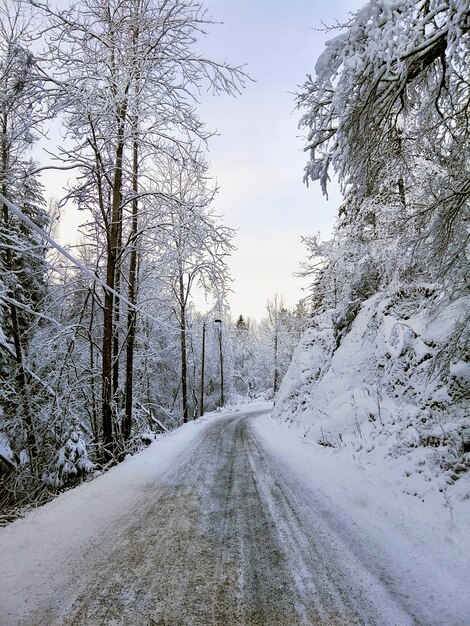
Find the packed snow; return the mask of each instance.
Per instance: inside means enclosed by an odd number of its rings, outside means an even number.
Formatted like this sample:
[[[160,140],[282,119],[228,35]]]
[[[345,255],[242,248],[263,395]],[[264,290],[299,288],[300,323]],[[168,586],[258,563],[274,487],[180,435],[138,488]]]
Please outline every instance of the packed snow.
[[[395,584],[395,591],[402,599],[413,597],[424,610],[425,624],[468,625],[470,613],[470,507],[467,502],[454,505],[437,497],[420,499],[409,495],[404,489],[407,483],[401,468],[389,460],[370,462],[353,454],[341,454],[335,448],[322,446],[304,437],[298,429],[287,429],[285,424],[275,424],[269,415],[256,420],[256,430],[269,449],[275,453],[288,472],[292,474],[299,486],[322,510],[337,534],[347,540],[352,552],[366,562],[369,570],[378,578],[386,577]]]
[[[350,448],[348,454],[306,438],[299,429],[288,428],[286,423],[277,423],[271,418],[268,403],[234,407],[218,414],[210,414],[175,431],[162,435],[146,450],[132,457],[103,475],[59,496],[53,501],[0,530],[1,576],[0,608],[6,624],[20,624],[22,615],[43,606],[50,590],[61,583],[61,577],[83,576],[83,565],[104,542],[113,539],[108,534],[131,520],[134,526],[138,521],[143,500],[156,481],[169,480],[183,458],[190,464],[189,451],[193,454],[210,427],[239,414],[265,412],[252,418],[256,435],[270,459],[270,465],[257,464],[257,473],[264,467],[267,475],[254,476],[262,490],[276,488],[276,481],[268,476],[268,467],[282,475],[293,490],[308,502],[318,519],[318,533],[337,538],[339,552],[334,555],[353,576],[357,562],[362,564],[360,576],[370,576],[374,584],[384,584],[401,606],[419,606],[424,623],[464,626],[470,613],[470,519],[468,502],[446,503],[437,497],[414,498],[403,491],[407,480],[394,459],[368,461]],[[274,508],[271,512],[282,536],[288,531],[282,513]],[[306,574],[298,571],[299,581]]]

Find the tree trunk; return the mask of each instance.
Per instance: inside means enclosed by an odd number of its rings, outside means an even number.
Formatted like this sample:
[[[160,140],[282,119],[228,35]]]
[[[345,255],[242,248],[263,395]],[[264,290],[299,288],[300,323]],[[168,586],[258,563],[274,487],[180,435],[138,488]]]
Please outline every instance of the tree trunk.
[[[92,334],[92,330],[95,319],[95,283],[92,287],[91,298],[90,319],[88,328],[89,348],[90,385],[91,387],[91,401],[92,405],[91,410],[92,419],[91,420],[93,436],[96,443],[99,439],[98,434],[98,420],[97,399],[97,395],[96,391],[97,383],[95,375],[95,357],[94,350],[95,348]]]
[[[120,302],[119,298],[114,298],[113,339],[113,354],[112,358],[113,362],[112,367],[113,372],[112,375],[113,382],[112,386],[113,392],[113,399],[119,387],[119,334],[120,312]],[[122,211],[121,214],[118,229],[118,239],[116,248],[117,252],[115,267],[115,284],[114,288],[117,293],[121,293],[121,261],[122,239]]]
[[[105,458],[109,458],[113,440],[112,417],[112,399],[113,395],[112,386],[112,356],[113,334],[113,307],[114,301],[113,294],[106,290],[104,300],[103,342],[102,353],[102,417],[103,443],[105,447]],[[112,236],[110,232],[107,250],[108,256],[107,260],[106,283],[110,288],[114,289],[114,265]]]
[[[279,382],[278,359],[278,332],[276,328],[274,338],[274,382],[273,380],[274,388],[274,393],[278,392]]]
[[[206,324],[203,323],[202,346],[202,350],[201,373],[201,381],[200,404],[200,416],[202,417],[204,414],[204,393],[205,361],[205,328]]]
[[[186,316],[184,290],[184,282],[183,275],[180,268],[179,279],[180,309],[180,334],[181,356],[181,376],[183,415],[183,423],[187,423],[189,414],[188,407],[187,378],[187,364],[186,341]]]
[[[105,289],[104,306],[102,364],[102,415],[104,458],[108,461],[112,456],[112,450],[114,441],[113,436],[112,402],[114,393],[112,376],[113,370],[114,310],[114,296],[109,289]],[[110,289],[114,290],[116,273],[117,260],[119,253],[119,230],[122,217],[121,199],[122,183],[122,171],[124,147],[124,124],[127,106],[123,105],[120,112],[118,127],[118,133],[115,160],[112,194],[111,219],[107,234],[107,251],[106,284]]]
[[[220,406],[223,407],[225,403],[224,390],[224,380],[223,359],[223,355],[222,332],[222,322],[219,325],[219,345],[220,367],[220,382],[221,386],[220,393]]]
[[[134,350],[136,330],[136,310],[129,306],[127,322],[126,363],[125,402],[125,414],[123,426],[123,436],[125,441],[129,439],[131,434],[133,397],[133,380]],[[133,163],[132,184],[134,197],[132,204],[132,213],[131,234],[130,238],[131,246],[131,251],[129,271],[128,301],[134,306],[136,304],[137,260],[138,211],[138,201],[137,197],[138,189],[138,143],[136,137],[134,137],[133,146]],[[134,128],[138,124],[134,121]]]

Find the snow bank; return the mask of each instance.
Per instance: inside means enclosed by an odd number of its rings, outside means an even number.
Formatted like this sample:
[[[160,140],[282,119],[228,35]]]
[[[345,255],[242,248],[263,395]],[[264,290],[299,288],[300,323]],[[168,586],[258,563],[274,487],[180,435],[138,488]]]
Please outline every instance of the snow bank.
[[[330,447],[345,457],[354,458],[361,464],[370,466],[371,472],[399,483],[402,491],[423,500],[435,500],[448,510],[460,510],[470,517],[470,420],[470,364],[455,351],[449,349],[449,342],[457,335],[456,330],[470,307],[469,296],[443,303],[430,315],[430,308],[420,305],[425,289],[424,285],[420,297],[403,293],[392,294],[378,293],[363,302],[349,329],[337,345],[331,321],[324,315],[305,335],[294,354],[293,360],[280,388],[273,415],[277,421],[291,425],[304,437],[324,447]]]
[[[366,565],[370,573],[392,589],[405,604],[421,606],[424,613],[415,623],[442,624],[448,626],[466,626],[470,613],[470,506],[453,511],[451,506],[444,509],[438,497],[423,501],[403,493],[403,481],[400,467],[390,459],[375,460],[373,465],[358,463],[358,457],[352,454],[344,454],[344,449],[321,446],[301,435],[297,428],[286,432],[285,424],[275,424],[269,416],[256,418],[255,424],[258,434],[268,449],[278,457],[285,468],[286,476],[292,479],[315,505],[315,510],[327,520],[329,525],[337,534]]]

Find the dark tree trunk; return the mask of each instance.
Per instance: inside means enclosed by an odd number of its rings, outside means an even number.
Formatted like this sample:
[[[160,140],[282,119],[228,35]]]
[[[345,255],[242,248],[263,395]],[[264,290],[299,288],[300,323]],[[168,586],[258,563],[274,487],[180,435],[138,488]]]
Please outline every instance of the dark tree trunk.
[[[95,284],[93,284],[91,295],[91,300],[90,319],[88,328],[89,346],[89,362],[90,372],[91,400],[92,405],[91,410],[92,419],[91,420],[93,434],[95,441],[99,441],[98,432],[98,421],[97,398],[96,388],[97,386],[97,382],[95,374],[95,347],[92,332],[93,325],[95,321]]]
[[[127,328],[126,359],[125,413],[123,428],[123,434],[124,440],[129,440],[131,433],[132,421],[133,389],[134,351],[136,329],[136,312],[134,308],[128,307]],[[131,235],[130,239],[131,245],[131,252],[129,270],[129,277],[128,300],[132,305],[136,305],[137,261],[138,212],[138,201],[137,197],[138,189],[138,142],[134,138],[133,147],[133,173],[132,177],[134,198],[132,204],[132,214]]]
[[[119,388],[119,335],[120,313],[120,302],[119,298],[115,298],[114,303],[113,336],[113,358],[112,372],[113,383],[112,387],[114,396]],[[121,293],[121,261],[122,239],[122,211],[121,213],[118,230],[118,239],[116,248],[117,252],[115,268],[115,284],[114,288],[117,293]]]
[[[220,406],[223,407],[225,403],[224,390],[224,381],[223,358],[223,354],[222,331],[222,323],[220,323],[219,328],[219,346],[220,368],[220,382],[221,386],[220,393]]]
[[[27,440],[28,452],[32,466],[37,453],[37,445],[32,420],[28,383],[24,366],[23,351],[21,342],[19,324],[17,308],[13,305],[9,305],[12,324],[12,331],[14,342],[16,360],[18,369],[16,378],[17,382],[17,386],[23,409],[22,420],[25,426]]]
[[[185,424],[188,420],[189,413],[188,406],[187,379],[187,363],[186,340],[186,312],[185,305],[184,282],[183,275],[180,269],[179,278],[180,312],[180,334],[181,356],[181,384],[182,388],[183,420]]]
[[[113,294],[106,290],[104,298],[103,342],[102,353],[102,417],[103,443],[105,447],[105,457],[109,458],[113,441],[112,414],[112,399],[113,395],[112,384],[112,356],[113,334],[113,309],[114,299]],[[110,240],[107,247],[108,256],[107,261],[106,283],[108,287],[114,289],[114,270],[113,247]]]
[[[273,383],[274,387],[274,393],[278,392],[279,382],[278,359],[278,334],[276,329],[274,339],[274,379]]]
[[[113,435],[112,402],[114,393],[112,376],[113,370],[114,310],[114,294],[106,288],[104,299],[103,341],[102,358],[102,416],[104,455],[105,460],[112,458],[114,440]],[[119,252],[119,232],[122,216],[121,201],[123,156],[124,152],[124,124],[127,106],[122,105],[118,122],[118,131],[112,192],[111,220],[107,231],[107,251],[106,284],[114,292],[117,262]]]
[[[204,414],[204,386],[205,380],[204,382],[205,372],[205,323],[203,323],[202,346],[202,350],[201,373],[201,381],[200,404],[200,416],[202,417]]]

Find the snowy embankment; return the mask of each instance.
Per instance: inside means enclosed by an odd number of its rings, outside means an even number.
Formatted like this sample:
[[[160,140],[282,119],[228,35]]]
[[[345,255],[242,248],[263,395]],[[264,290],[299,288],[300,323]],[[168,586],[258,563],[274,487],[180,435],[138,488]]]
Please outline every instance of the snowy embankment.
[[[423,613],[418,623],[466,626],[469,622],[470,610],[470,507],[458,507],[458,513],[453,515],[451,509],[444,509],[437,498],[424,503],[403,493],[401,474],[377,467],[365,467],[350,455],[340,454],[334,448],[321,446],[302,436],[297,429],[287,430],[285,424],[276,424],[268,415],[256,420],[256,430],[268,450],[276,456],[286,475],[315,507],[317,514],[328,523],[330,528],[347,546],[343,560],[358,558],[374,578],[393,588],[397,598],[406,603],[411,598],[422,607]]]
[[[404,493],[410,507],[418,500],[425,516],[430,509],[437,509],[449,520],[470,520],[470,363],[459,355],[459,346],[450,344],[464,334],[465,321],[470,305],[469,296],[442,304],[432,316],[426,308],[427,288],[423,284],[418,293],[376,294],[362,303],[351,325],[335,336],[334,323],[327,315],[317,316],[315,326],[308,330],[297,348],[276,400],[273,417],[315,444],[318,450],[330,449],[330,462],[336,466],[353,461],[365,470],[363,476]]]

